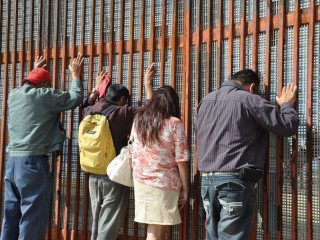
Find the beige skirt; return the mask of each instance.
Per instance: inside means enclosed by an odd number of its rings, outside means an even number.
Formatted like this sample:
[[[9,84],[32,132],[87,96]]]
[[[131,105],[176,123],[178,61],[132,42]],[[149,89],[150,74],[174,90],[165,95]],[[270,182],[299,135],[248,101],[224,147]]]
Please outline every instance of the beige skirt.
[[[143,184],[138,181],[134,179],[134,186],[135,208],[135,217],[134,221],[141,223],[163,225],[173,225],[181,223],[181,219],[178,206],[178,201],[180,194],[180,190],[170,190],[153,187]]]

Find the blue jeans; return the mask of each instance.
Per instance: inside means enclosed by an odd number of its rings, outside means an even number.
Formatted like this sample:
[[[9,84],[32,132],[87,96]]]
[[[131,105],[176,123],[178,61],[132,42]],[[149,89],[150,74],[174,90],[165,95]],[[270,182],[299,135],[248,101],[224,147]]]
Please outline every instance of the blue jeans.
[[[89,187],[93,220],[92,227],[92,231],[91,240],[116,240],[124,221],[127,211],[129,199],[129,187],[111,181],[107,175],[98,175],[90,174],[89,181]]]
[[[5,183],[4,210],[4,215],[1,234],[1,240],[15,240],[19,239],[32,240],[44,240],[49,220],[49,215],[51,203],[51,197],[53,180],[49,162],[50,161],[49,156],[45,155],[43,156],[33,156],[28,157],[20,156],[12,157],[8,160],[6,168]]]
[[[256,184],[252,182],[240,180],[237,175],[226,174],[224,175],[218,175],[202,176],[201,185],[201,194],[202,196],[204,209],[206,213],[206,240],[227,239],[242,240],[249,239],[255,207],[255,194]]]

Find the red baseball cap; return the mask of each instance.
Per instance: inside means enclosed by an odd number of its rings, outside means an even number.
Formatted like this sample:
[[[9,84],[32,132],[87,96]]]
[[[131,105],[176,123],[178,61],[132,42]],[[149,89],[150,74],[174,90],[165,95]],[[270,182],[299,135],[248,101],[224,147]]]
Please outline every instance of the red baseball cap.
[[[50,81],[51,83],[51,76],[49,72],[43,68],[34,68],[29,74],[23,81],[24,84],[27,81],[33,84],[38,84],[45,81]]]
[[[107,75],[105,75],[105,76],[102,83],[101,84],[98,89],[99,93],[99,98],[105,98],[105,94],[106,90],[111,84],[111,80],[109,76]]]

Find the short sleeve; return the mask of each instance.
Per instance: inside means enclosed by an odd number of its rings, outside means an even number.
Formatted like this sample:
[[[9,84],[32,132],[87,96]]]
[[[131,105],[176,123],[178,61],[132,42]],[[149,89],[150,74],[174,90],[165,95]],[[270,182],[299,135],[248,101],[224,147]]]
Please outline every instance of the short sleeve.
[[[186,136],[184,130],[183,124],[182,123],[179,119],[175,119],[173,122],[173,130],[172,128],[173,139],[175,146],[175,161],[178,162],[185,161],[189,161],[189,148]]]

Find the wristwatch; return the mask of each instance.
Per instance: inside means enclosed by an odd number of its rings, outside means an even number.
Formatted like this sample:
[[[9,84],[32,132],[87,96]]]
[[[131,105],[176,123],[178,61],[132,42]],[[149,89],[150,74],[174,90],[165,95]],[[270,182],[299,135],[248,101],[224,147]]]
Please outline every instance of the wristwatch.
[[[98,95],[99,94],[98,90],[94,89],[91,94]]]

